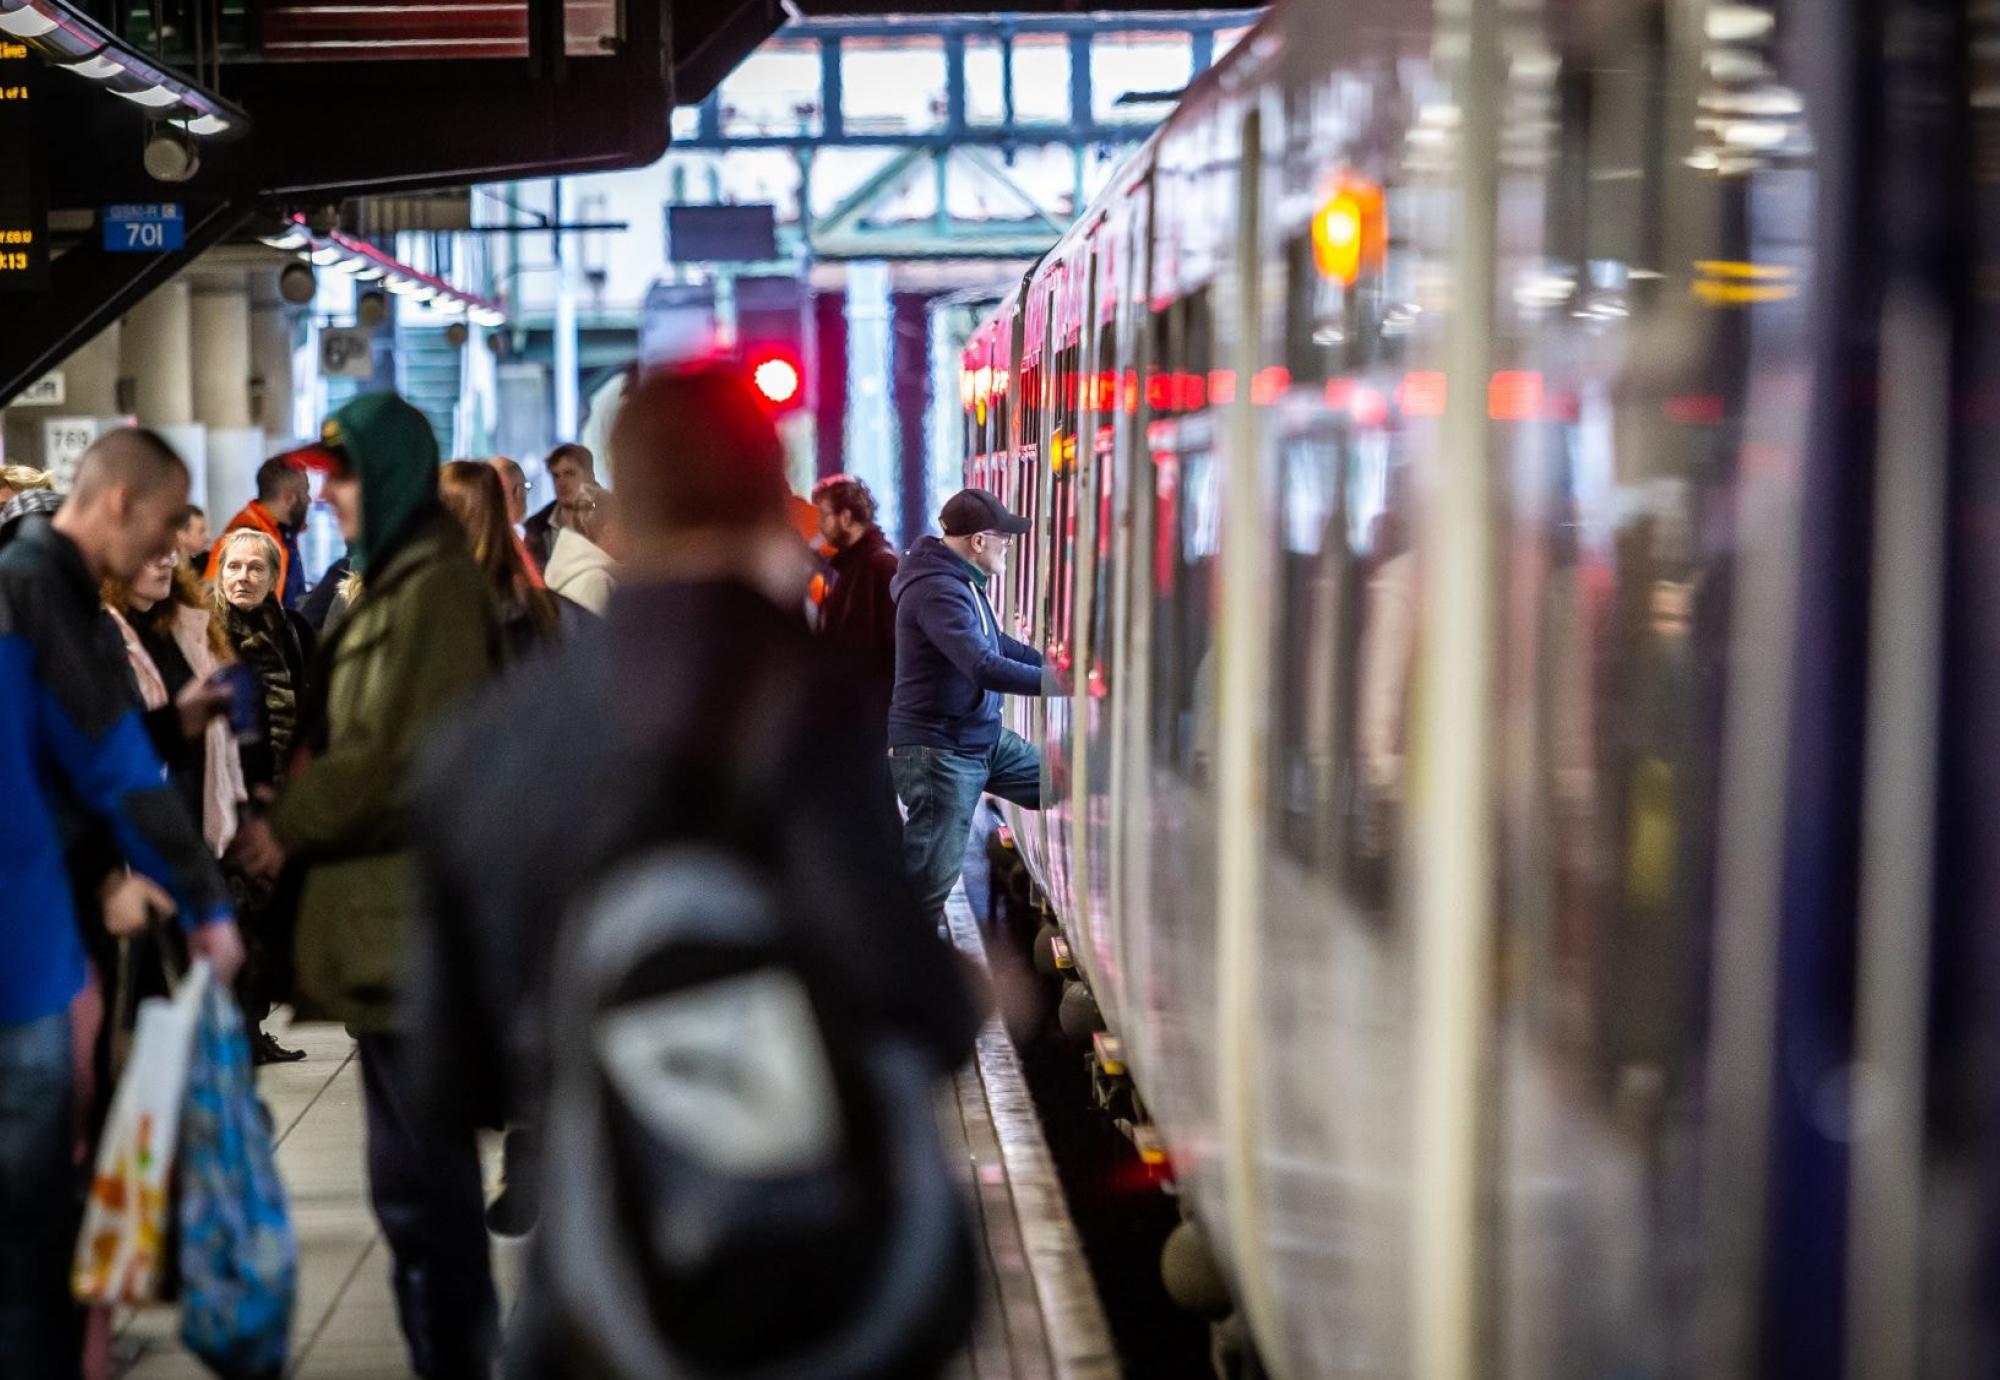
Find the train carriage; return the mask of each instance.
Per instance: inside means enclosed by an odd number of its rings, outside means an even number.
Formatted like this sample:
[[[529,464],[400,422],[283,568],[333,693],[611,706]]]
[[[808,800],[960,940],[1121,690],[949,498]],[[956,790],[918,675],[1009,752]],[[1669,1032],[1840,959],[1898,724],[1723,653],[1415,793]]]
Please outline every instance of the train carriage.
[[[1881,478],[1874,378],[1885,284],[1937,270],[1867,255],[1879,189],[1907,173],[1869,84],[1910,78],[1862,41],[1861,14],[1898,5],[1453,5],[1321,0],[1277,9],[1189,93],[967,346],[967,471],[1036,523],[1015,554],[1000,615],[1047,652],[1050,696],[1009,703],[1010,724],[1044,749],[1046,809],[1009,810],[1031,866],[1162,1135],[1265,1366],[1277,1376],[1914,1374],[1915,1332],[1989,1355],[1989,1324],[1957,1310],[1982,1276],[1968,1231],[1918,1249],[1924,1195],[1883,1147],[1921,1145],[1928,1115],[1918,1094],[1895,1102],[1888,1130],[1855,1121],[1844,1079],[1864,1056],[1984,1066],[1926,1043],[1920,946],[1901,949],[1896,921],[1928,932],[1919,867],[1936,844],[1920,814],[1863,834],[1887,784],[1867,769],[1869,737],[1922,712],[1870,683],[1870,590],[1924,607],[1943,532],[1913,548],[1905,528],[1877,529],[1898,489],[1946,473],[1943,441]],[[1894,1230],[1887,1266],[1852,1264],[1853,1242]],[[1908,912],[1870,921],[1863,896],[1899,885]],[[1894,991],[1904,1004],[1864,1022],[1857,992]],[[1872,562],[1882,530],[1921,559]],[[1971,107],[1955,107],[1961,138],[1987,137]]]

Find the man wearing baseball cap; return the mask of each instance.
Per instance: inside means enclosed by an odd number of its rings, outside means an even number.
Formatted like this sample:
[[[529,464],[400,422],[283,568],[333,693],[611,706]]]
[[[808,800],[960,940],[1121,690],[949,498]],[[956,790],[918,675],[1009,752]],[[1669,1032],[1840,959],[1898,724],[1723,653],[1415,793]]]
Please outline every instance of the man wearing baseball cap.
[[[940,511],[941,539],[924,535],[904,557],[890,588],[896,604],[896,678],[888,720],[891,778],[907,813],[904,835],[905,864],[927,913],[939,915],[957,879],[974,811],[984,791],[1033,810],[1041,805],[1041,764],[1039,751],[1000,723],[1002,694],[1043,695],[1042,654],[1001,632],[987,592],[989,582],[1003,571],[1008,541],[1031,530],[1031,522],[1008,511],[992,493],[968,488],[953,496]]]

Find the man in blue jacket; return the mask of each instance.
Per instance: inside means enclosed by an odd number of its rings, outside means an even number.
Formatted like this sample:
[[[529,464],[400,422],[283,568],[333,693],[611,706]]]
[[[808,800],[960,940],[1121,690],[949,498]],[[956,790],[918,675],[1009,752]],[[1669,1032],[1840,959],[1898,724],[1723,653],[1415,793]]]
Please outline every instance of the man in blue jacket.
[[[896,603],[896,678],[888,720],[891,778],[907,813],[904,834],[905,865],[928,915],[939,916],[959,874],[973,814],[983,791],[1033,810],[1041,806],[1041,763],[1039,751],[1000,723],[1002,694],[1043,695],[1042,654],[1002,633],[986,592],[989,582],[1003,571],[1008,541],[1031,530],[1030,522],[1010,512],[988,491],[967,488],[950,499],[939,514],[943,538],[921,537],[904,558],[890,588]]]
[[[177,906],[193,953],[210,959],[222,981],[231,979],[243,956],[224,879],[155,754],[114,643],[101,642],[100,584],[106,577],[130,581],[145,564],[174,550],[178,516],[187,501],[188,476],[180,459],[152,433],[127,428],[99,440],[82,458],[72,492],[51,517],[38,512],[7,523],[0,563],[0,844],[0,1125],[0,1368],[9,1376],[67,1375],[76,1369],[75,1317],[66,1282],[77,1222],[72,1159],[75,1125],[71,1008],[88,979],[64,822],[90,818],[108,826],[117,854],[102,861],[113,873],[100,897],[113,931],[143,925],[147,908]],[[192,737],[224,703],[218,691],[196,683],[168,708]],[[143,887],[137,914],[119,922],[119,859],[153,883]]]

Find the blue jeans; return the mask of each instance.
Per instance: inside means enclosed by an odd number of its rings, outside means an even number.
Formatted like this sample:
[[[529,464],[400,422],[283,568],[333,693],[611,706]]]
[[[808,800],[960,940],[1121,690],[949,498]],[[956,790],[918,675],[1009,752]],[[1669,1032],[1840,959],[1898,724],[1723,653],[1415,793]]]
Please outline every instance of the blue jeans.
[[[30,1380],[76,1375],[82,1339],[68,1285],[73,1247],[80,1220],[77,1171],[71,1158],[74,1135],[72,1040],[69,1013],[65,1010],[26,1023],[0,1026],[0,1225],[0,1356],[5,1375]]]
[[[1003,729],[997,742],[985,752],[971,753],[926,746],[902,746],[889,749],[892,783],[907,813],[903,831],[905,867],[927,915],[939,916],[959,876],[973,816],[982,793],[989,793],[1029,809],[1041,808],[1041,757],[1039,751],[1010,730]]]

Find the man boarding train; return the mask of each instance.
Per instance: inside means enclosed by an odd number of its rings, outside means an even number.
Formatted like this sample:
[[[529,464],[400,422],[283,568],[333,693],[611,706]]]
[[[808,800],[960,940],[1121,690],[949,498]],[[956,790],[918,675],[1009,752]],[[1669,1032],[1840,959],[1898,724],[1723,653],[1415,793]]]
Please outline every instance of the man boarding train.
[[[922,536],[903,559],[890,589],[896,601],[896,677],[887,726],[891,776],[907,814],[904,830],[905,867],[927,914],[940,915],[959,874],[974,812],[985,791],[1032,810],[1041,807],[1041,760],[1038,750],[1001,724],[1001,696],[1045,694],[1041,652],[1002,633],[986,590],[1004,568],[1010,539],[1033,530],[1030,521],[1008,511],[995,495],[973,487],[950,498],[939,515],[943,538]]]

